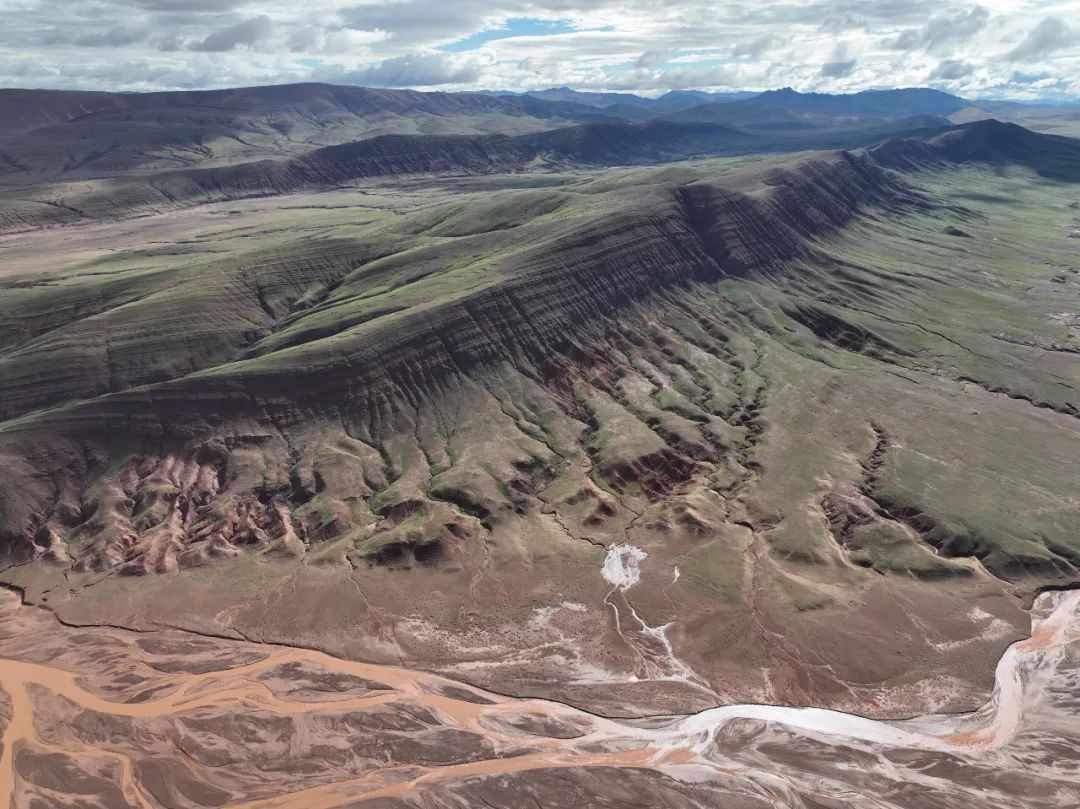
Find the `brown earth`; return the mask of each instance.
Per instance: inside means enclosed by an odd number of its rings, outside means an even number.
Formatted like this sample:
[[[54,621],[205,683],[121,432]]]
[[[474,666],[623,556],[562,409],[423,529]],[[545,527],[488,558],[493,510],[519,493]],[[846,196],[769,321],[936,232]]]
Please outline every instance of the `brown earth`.
[[[215,639],[169,630],[141,634],[111,628],[65,628],[45,611],[22,607],[9,591],[2,598],[0,676],[4,697],[0,790],[15,807],[227,807],[231,809],[326,809],[349,806],[510,806],[525,800],[544,806],[757,806],[804,805],[905,807],[958,806],[971,799],[986,807],[1067,805],[1080,796],[1080,785],[1072,774],[1080,757],[1075,701],[1069,689],[1080,661],[1075,631],[1076,593],[1047,594],[1040,603],[1039,623],[1031,639],[1010,649],[1014,662],[998,676],[1025,686],[975,715],[928,717],[905,723],[876,723],[840,714],[822,718],[760,706],[734,706],[693,717],[619,723],[551,701],[511,699],[406,669],[341,661],[313,651]],[[911,784],[930,777],[935,790],[911,790]]]

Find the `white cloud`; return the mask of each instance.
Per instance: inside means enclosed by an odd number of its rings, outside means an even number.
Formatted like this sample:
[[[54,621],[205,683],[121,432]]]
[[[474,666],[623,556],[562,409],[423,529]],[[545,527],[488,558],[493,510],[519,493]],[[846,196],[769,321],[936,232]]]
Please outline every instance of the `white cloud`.
[[[783,42],[781,38],[773,34],[763,34],[753,39],[737,42],[732,49],[732,55],[738,57],[745,57],[758,58],[772,50],[780,46]]]
[[[980,32],[987,24],[990,18],[990,13],[986,8],[977,5],[963,11],[936,14],[920,28],[909,28],[904,30],[891,41],[890,46],[900,50],[911,50],[920,48],[932,53],[948,53]]]
[[[837,44],[828,60],[820,67],[820,73],[822,77],[835,79],[846,78],[854,72],[857,62],[856,58],[849,58],[849,47],[845,41]]]
[[[952,81],[964,78],[971,75],[975,71],[975,67],[969,63],[959,60],[942,60],[929,75],[929,80],[937,80]]]
[[[823,77],[841,78],[850,76],[853,72],[857,63],[853,58],[849,60],[835,61],[824,63],[821,68],[820,72]]]
[[[505,0],[273,0],[65,0],[60,15],[55,0],[0,0],[0,85],[146,90],[319,80],[450,89],[523,89],[563,85],[596,90],[761,89],[790,85],[800,90],[851,91],[873,87],[931,85],[971,96],[1080,96],[1080,4],[1075,0],[859,0],[774,0],[750,4],[743,0]]]
[[[437,87],[445,85],[470,85],[479,81],[485,68],[490,65],[490,54],[463,56],[438,52],[432,53],[408,54],[387,59],[365,68],[344,72],[325,68],[316,72],[313,78],[324,81],[378,87]]]
[[[253,48],[268,40],[273,32],[273,23],[267,15],[260,15],[228,26],[210,34],[200,41],[191,45],[192,50],[207,52],[222,52],[229,51],[241,46]]]

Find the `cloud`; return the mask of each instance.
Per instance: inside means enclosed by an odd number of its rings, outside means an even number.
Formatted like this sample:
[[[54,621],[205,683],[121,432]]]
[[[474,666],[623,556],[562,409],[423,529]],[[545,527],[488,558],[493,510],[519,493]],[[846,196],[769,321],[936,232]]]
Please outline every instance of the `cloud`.
[[[808,25],[827,33],[864,28],[870,28],[881,25],[917,24],[943,5],[942,0],[814,0],[799,2],[788,0],[775,0],[774,2],[760,3],[752,8],[742,8],[742,21],[758,24],[771,24],[780,27],[794,25]]]
[[[252,48],[269,38],[273,30],[273,24],[270,18],[264,14],[258,17],[250,18],[229,26],[206,36],[202,41],[194,43],[190,46],[192,50],[209,53],[216,52],[226,52],[242,46]]]
[[[366,68],[342,74],[334,80],[347,83],[378,87],[433,87],[451,84],[467,84],[479,81],[485,62],[474,57],[462,58],[456,55],[439,52],[411,54],[391,58]]]
[[[343,22],[347,27],[366,31],[379,30],[390,32],[394,37],[413,45],[438,43],[465,37],[488,27],[483,5],[465,0],[461,2],[426,2],[422,0],[389,0],[391,1],[360,5],[344,9],[339,13]]]
[[[1031,73],[1023,71],[1013,71],[1010,77],[1010,81],[1013,82],[1027,85],[1045,82],[1049,80],[1054,81],[1053,75],[1045,72],[1039,72]]]
[[[635,62],[635,68],[653,69],[661,66],[671,58],[673,53],[667,50],[649,50],[642,53]]]
[[[1080,37],[1060,17],[1050,16],[1045,18],[1032,29],[1022,42],[1006,54],[1006,59],[1015,62],[1028,62],[1041,60],[1050,54],[1080,41]]]
[[[936,17],[929,21],[922,33],[921,44],[928,51],[935,52],[945,48],[950,48],[956,43],[967,39],[981,30],[988,22],[990,15],[988,10],[981,6],[974,6],[966,12],[952,16]]]
[[[856,64],[855,58],[850,60],[826,62],[821,66],[820,75],[824,77],[836,78],[840,78],[848,76],[854,71]]]
[[[80,47],[88,47],[95,48],[99,47],[112,48],[122,47],[145,41],[150,38],[152,31],[144,26],[136,26],[118,25],[106,29],[86,31],[79,33],[66,31],[59,28],[50,32],[43,37],[43,42],[50,44],[68,44]]]
[[[202,11],[217,12],[229,11],[248,4],[251,0],[128,0],[134,5],[140,8],[153,11],[165,11],[174,12],[193,11],[198,12]]]
[[[934,80],[953,81],[964,78],[972,74],[975,69],[974,65],[960,60],[942,60],[929,75],[928,79],[932,81]]]
[[[850,56],[849,52],[850,48],[847,40],[836,43],[830,57],[820,66],[819,75],[824,78],[835,79],[848,77],[854,72],[857,62],[856,58]]]
[[[776,36],[771,34],[766,34],[749,41],[740,43],[735,45],[732,50],[732,55],[736,57],[744,57],[757,58],[769,51],[782,44],[783,40]]]
[[[911,28],[904,31],[886,44],[895,50],[908,51],[920,49],[933,53],[942,53],[951,51],[957,44],[972,37],[986,26],[990,18],[990,13],[986,8],[976,5],[965,11],[953,14],[935,15],[920,28]]]
[[[450,89],[529,89],[565,85],[584,89],[658,92],[678,88],[761,90],[789,85],[801,91],[844,91],[935,82],[965,96],[1035,98],[1041,92],[1063,99],[1080,95],[1079,7],[1068,0],[777,0],[755,3],[739,0],[447,0],[77,0],[43,0],[0,0],[0,85],[133,90],[264,84],[316,80]],[[1055,83],[1012,80],[1018,67],[1024,76],[1053,74]]]
[[[182,37],[175,33],[170,33],[165,35],[158,40],[158,49],[164,52],[176,52],[182,50],[185,43]]]

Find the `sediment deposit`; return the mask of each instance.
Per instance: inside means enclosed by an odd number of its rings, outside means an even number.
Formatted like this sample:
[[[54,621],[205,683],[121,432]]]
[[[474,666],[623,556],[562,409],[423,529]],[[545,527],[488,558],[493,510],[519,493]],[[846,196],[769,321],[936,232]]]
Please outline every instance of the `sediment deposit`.
[[[16,595],[4,592],[0,628],[5,644],[0,670],[4,701],[0,789],[18,807],[50,806],[292,808],[379,806],[465,806],[502,800],[509,789],[556,807],[613,798],[632,788],[642,800],[674,805],[786,806],[825,801],[831,806],[929,807],[976,801],[983,806],[1064,806],[1080,800],[1080,786],[1073,775],[1080,759],[1075,701],[1068,697],[1080,664],[1079,591],[1046,592],[1036,599],[1031,637],[1011,645],[998,664],[993,699],[980,711],[884,723],[834,711],[734,704],[685,716],[613,721],[554,701],[509,698],[408,669],[349,662],[304,649],[275,648],[166,630],[146,633],[63,627],[42,610],[19,606]],[[615,772],[624,786],[609,792]]]

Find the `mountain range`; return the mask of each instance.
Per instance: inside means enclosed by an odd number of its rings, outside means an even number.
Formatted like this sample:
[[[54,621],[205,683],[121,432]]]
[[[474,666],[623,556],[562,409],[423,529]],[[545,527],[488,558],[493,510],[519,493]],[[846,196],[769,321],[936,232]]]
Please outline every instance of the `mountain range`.
[[[691,91],[672,92],[653,100],[628,94],[592,94],[560,89],[523,94],[435,93],[321,85],[290,85],[215,91],[133,94],[0,89],[0,185],[23,185],[201,166],[217,166],[306,153],[312,149],[385,135],[528,134],[575,124],[660,121],[721,124],[749,135],[747,151],[851,146],[896,132],[947,125],[949,116],[965,122],[993,116],[973,103],[930,89],[869,91],[846,96],[803,94],[787,89],[757,94],[714,95]],[[997,105],[993,115],[1042,124],[1042,129],[1068,134],[1080,115],[1076,110]]]

